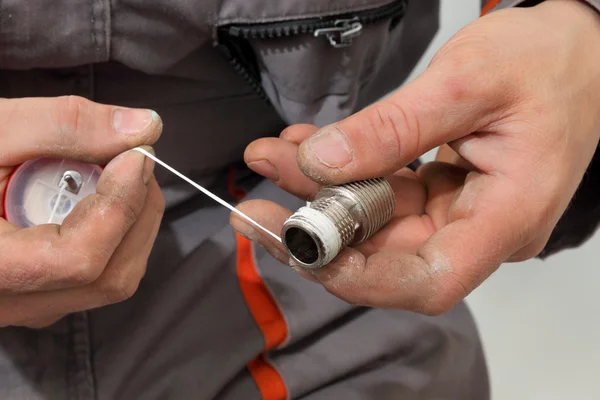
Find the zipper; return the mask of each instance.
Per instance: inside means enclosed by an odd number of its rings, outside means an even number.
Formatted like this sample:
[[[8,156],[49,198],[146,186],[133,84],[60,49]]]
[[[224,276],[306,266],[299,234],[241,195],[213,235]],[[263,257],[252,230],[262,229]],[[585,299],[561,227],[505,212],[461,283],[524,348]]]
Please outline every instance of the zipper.
[[[222,27],[229,35],[246,39],[275,39],[304,34],[312,34],[316,36],[326,36],[332,45],[330,38],[340,37],[340,40],[335,40],[336,45],[343,42],[347,45],[351,44],[351,39],[359,35],[365,25],[376,23],[384,20],[401,18],[406,10],[408,0],[396,0],[389,4],[372,9],[338,15],[334,17],[328,17],[301,19],[292,21],[285,21],[260,24],[238,24]]]
[[[254,55],[253,50],[247,41],[233,40],[229,38],[222,38],[220,34],[218,47],[232,68],[253,90],[259,97],[259,98],[270,105],[270,101],[261,84],[260,71]]]
[[[317,38],[324,38],[334,48],[344,48],[352,45],[354,39],[361,35],[362,31],[365,26],[386,20],[390,20],[390,30],[394,28],[405,14],[407,6],[409,0],[396,0],[388,4],[371,9],[325,17],[300,19],[295,20],[253,24],[233,24],[220,27],[217,32],[219,40],[219,46],[225,54],[233,68],[255,89],[262,99],[269,101],[261,86],[259,69],[250,46],[246,39],[270,40],[302,35],[312,35]]]
[[[333,27],[316,29],[313,33],[315,37],[325,36],[332,47],[337,48],[349,47],[352,43],[352,40],[360,35],[363,29],[363,25],[358,17],[351,19],[340,19],[335,21]]]

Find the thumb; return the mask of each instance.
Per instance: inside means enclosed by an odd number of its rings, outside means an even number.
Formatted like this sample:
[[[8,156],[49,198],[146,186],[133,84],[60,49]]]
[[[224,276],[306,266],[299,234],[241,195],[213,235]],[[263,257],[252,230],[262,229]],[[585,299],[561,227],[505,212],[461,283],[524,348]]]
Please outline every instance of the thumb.
[[[125,108],[95,103],[80,97],[72,96],[46,98],[0,99],[0,136],[2,143],[0,150],[0,165],[15,165],[36,157],[51,157],[77,159],[88,162],[103,162],[131,148],[146,144],[152,144],[159,138],[162,128],[162,121],[156,113],[150,110]]]
[[[483,127],[499,100],[486,91],[490,84],[481,79],[466,76],[464,72],[454,73],[441,63],[437,63],[419,77],[390,96],[339,122],[325,127],[300,145],[298,156],[298,163],[305,174],[318,182],[326,184],[339,183],[388,175],[400,169],[430,150],[478,130]]]

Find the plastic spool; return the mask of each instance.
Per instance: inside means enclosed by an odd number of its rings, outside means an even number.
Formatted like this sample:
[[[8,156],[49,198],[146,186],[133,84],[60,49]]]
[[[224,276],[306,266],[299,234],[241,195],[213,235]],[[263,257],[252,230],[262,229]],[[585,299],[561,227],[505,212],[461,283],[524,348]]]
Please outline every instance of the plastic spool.
[[[96,186],[103,169],[99,166],[69,160],[42,158],[25,162],[15,170],[10,178],[5,192],[4,205],[5,216],[8,221],[23,228],[50,223],[60,225],[78,203],[87,196],[96,193]]]

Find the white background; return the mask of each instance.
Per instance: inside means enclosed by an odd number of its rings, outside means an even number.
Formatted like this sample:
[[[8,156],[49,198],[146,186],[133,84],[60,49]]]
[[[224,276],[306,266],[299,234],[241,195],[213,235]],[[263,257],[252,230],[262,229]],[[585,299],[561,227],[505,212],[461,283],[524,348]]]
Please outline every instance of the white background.
[[[490,369],[493,393],[493,400],[600,400],[600,234],[597,235],[581,249],[563,252],[543,262],[538,260],[504,266],[468,298],[468,303],[474,313],[482,335]],[[459,29],[477,17],[479,13],[479,0],[441,0],[442,8],[441,30],[415,73],[421,72],[437,49]]]

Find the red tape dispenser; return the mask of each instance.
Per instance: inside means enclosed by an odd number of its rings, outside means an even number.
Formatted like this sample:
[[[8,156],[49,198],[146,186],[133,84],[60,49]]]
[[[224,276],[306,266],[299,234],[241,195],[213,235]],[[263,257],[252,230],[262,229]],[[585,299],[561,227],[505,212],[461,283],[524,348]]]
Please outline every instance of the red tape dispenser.
[[[5,216],[8,221],[24,228],[42,224],[56,224],[60,225],[73,209],[77,203],[87,196],[96,193],[96,186],[103,169],[100,166],[62,159],[41,158],[28,161],[17,167],[9,179],[4,198],[4,206]]]

